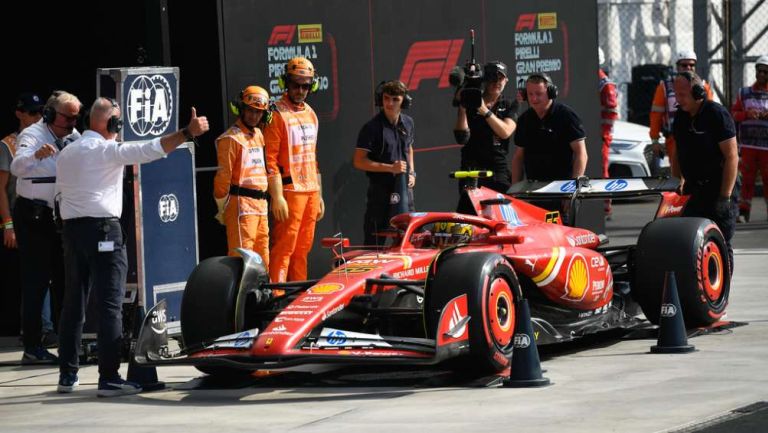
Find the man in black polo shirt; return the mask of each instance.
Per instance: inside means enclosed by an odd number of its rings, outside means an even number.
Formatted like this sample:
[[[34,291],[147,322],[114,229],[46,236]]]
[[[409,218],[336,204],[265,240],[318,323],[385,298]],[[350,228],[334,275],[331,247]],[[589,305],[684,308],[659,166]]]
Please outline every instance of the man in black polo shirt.
[[[735,124],[727,109],[721,105],[706,98],[706,91],[700,78],[691,72],[682,72],[677,75],[674,81],[674,88],[678,106],[673,125],[673,133],[677,146],[677,153],[671,155],[677,161],[670,161],[679,165],[681,173],[681,183],[683,194],[691,195],[683,211],[683,216],[708,218],[714,221],[721,230],[728,245],[731,270],[733,267],[733,254],[730,240],[734,233],[737,210],[737,197],[733,197],[738,171],[738,157]]]
[[[557,88],[546,73],[531,74],[526,81],[526,88],[522,99],[527,100],[529,107],[519,118],[514,142],[518,147],[512,159],[511,175],[513,184],[523,179],[523,172],[528,179],[543,181],[576,178],[584,174],[587,162],[586,137],[580,118],[570,107],[555,100],[557,96]]]
[[[400,112],[411,105],[407,87],[400,81],[394,80],[379,84],[374,96],[377,107],[381,107],[381,112],[364,125],[359,133],[353,163],[355,168],[365,171],[369,179],[366,210],[364,220],[364,245],[381,245],[385,239],[374,234],[389,228],[389,220],[393,215],[414,210],[412,192],[416,176],[413,160],[414,122],[410,116]]]

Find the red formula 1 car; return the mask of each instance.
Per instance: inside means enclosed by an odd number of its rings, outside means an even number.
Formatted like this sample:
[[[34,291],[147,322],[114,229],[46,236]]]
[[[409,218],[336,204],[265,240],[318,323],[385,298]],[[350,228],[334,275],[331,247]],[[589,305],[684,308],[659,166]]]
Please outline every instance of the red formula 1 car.
[[[482,187],[466,190],[476,215],[439,212],[404,213],[393,218],[389,245],[382,249],[348,249],[348,240],[339,238],[324,239],[323,244],[335,251],[332,269],[320,280],[271,284],[258,254],[241,249],[241,257],[215,257],[202,261],[188,278],[181,309],[182,349],[170,350],[162,301],[147,314],[136,346],[135,359],[140,364],[189,364],[211,374],[290,368],[302,364],[344,363],[433,364],[456,357],[456,364],[477,374],[500,372],[510,365],[515,331],[516,304],[524,297],[530,302],[537,345],[566,341],[603,330],[636,326],[641,312],[653,323],[658,322],[665,271],[675,271],[685,321],[690,327],[714,323],[724,314],[729,292],[730,277],[726,245],[718,228],[710,220],[691,218],[657,218],[645,226],[636,245],[609,248],[606,238],[585,229],[563,224],[560,214],[537,207],[521,198],[570,201],[570,214],[577,215],[581,199],[630,197],[675,191],[676,184],[664,179],[610,179],[521,184],[507,196]],[[675,198],[668,194],[656,214],[674,215]]]

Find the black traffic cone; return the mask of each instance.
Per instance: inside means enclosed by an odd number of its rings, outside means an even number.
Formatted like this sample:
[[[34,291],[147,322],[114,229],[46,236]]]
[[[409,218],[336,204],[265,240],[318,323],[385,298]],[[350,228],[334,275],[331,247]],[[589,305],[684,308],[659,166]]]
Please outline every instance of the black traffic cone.
[[[152,366],[142,366],[135,362],[135,349],[136,345],[132,343],[129,355],[129,362],[127,376],[127,380],[138,384],[142,386],[143,391],[154,391],[166,388],[166,384],[158,379],[156,367]],[[140,305],[135,305],[135,317],[133,333],[133,339],[138,338],[145,316],[144,307]]]
[[[675,275],[674,271],[670,271],[665,273],[665,284],[659,322],[659,332],[657,345],[650,347],[650,353],[687,353],[695,351],[695,346],[687,344],[687,336],[678,293]]]
[[[537,387],[550,385],[550,379],[543,377],[539,357],[532,326],[530,310],[527,299],[522,299],[518,304],[518,308],[515,326],[515,334],[513,338],[513,352],[511,370],[509,378],[504,379],[503,384],[504,387]]]

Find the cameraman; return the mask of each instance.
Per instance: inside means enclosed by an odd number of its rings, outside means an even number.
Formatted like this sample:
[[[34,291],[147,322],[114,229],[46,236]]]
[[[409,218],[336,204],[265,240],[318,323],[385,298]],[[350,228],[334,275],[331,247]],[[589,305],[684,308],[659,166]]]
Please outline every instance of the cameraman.
[[[461,170],[469,170],[480,169],[493,171],[493,178],[478,179],[478,185],[488,187],[499,192],[505,193],[511,184],[509,168],[507,162],[510,139],[516,128],[518,102],[504,97],[502,93],[508,81],[506,65],[499,61],[491,61],[483,67],[482,99],[477,108],[468,106],[467,101],[462,99],[462,94],[468,90],[466,84],[457,94],[459,104],[457,120],[453,131],[457,143],[464,145],[461,151]],[[460,195],[464,188],[466,180],[460,184]],[[458,210],[462,210],[461,203]]]

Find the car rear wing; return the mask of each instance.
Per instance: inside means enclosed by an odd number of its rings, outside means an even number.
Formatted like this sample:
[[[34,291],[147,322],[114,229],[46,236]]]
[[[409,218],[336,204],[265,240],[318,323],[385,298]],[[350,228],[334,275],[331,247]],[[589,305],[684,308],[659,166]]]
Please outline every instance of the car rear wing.
[[[516,198],[529,199],[546,199],[550,198],[573,199],[628,198],[652,195],[660,195],[665,192],[672,192],[677,190],[679,186],[679,179],[665,177],[655,178],[649,177],[639,178],[593,179],[583,176],[577,179],[548,181],[529,181],[519,182],[511,186],[506,194]]]

